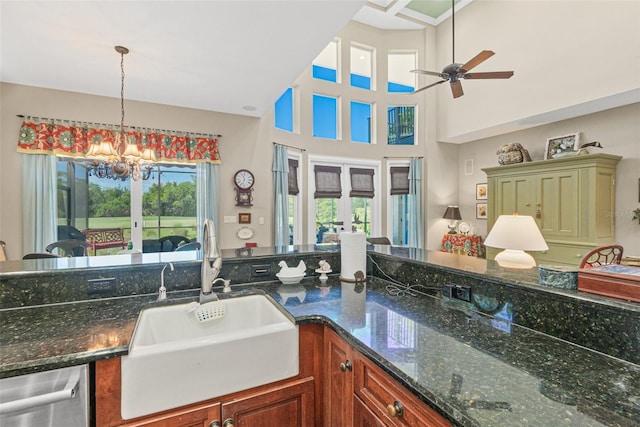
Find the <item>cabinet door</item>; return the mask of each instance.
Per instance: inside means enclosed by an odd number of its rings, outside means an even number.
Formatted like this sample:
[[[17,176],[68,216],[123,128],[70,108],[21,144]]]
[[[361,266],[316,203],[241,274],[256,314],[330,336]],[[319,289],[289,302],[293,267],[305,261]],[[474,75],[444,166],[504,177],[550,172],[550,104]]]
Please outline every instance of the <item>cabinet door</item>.
[[[219,420],[220,416],[220,404],[208,407],[202,407],[198,409],[189,408],[181,410],[164,415],[146,417],[142,420],[125,424],[121,427],[207,427],[211,427],[214,420]]]
[[[579,236],[580,213],[579,204],[579,186],[578,171],[570,170],[538,175],[536,179],[537,193],[536,210],[535,217],[545,238],[570,238]]]
[[[261,392],[238,397],[229,402],[222,403],[220,425],[227,427],[269,427],[273,426],[290,427],[305,427],[314,425],[314,381],[311,377],[276,387],[267,389]]]
[[[527,176],[511,176],[496,179],[495,212],[490,213],[494,221],[500,215],[512,215],[515,213],[534,216],[535,186],[534,180]]]
[[[345,427],[353,425],[353,356],[354,352],[351,346],[331,330],[325,328],[325,355],[324,388],[325,409],[324,418],[325,426],[330,427],[338,426]]]
[[[356,396],[354,400],[354,427],[386,427],[384,423]]]

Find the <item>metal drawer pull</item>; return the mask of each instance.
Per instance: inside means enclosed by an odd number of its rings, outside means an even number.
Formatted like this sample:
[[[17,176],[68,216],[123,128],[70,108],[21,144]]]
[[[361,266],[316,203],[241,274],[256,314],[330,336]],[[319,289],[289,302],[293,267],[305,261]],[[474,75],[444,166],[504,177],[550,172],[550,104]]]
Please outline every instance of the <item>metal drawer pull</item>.
[[[340,363],[340,369],[342,372],[351,371],[352,371],[352,365],[351,361],[347,359],[346,362]]]
[[[223,427],[233,427],[234,425],[233,419],[229,418],[225,420],[223,424]]]
[[[80,376],[80,370],[74,370],[70,376],[63,390],[53,392],[40,395],[32,396],[21,399],[5,402],[0,404],[0,415],[33,408],[46,405],[57,402],[73,399],[76,395],[78,391]]]
[[[397,416],[399,417],[403,416],[404,408],[402,404],[398,401],[396,399],[393,404],[389,404],[387,407],[388,415],[393,418]]]
[[[219,421],[218,420],[214,420],[209,423],[209,427],[220,427],[221,425]]]

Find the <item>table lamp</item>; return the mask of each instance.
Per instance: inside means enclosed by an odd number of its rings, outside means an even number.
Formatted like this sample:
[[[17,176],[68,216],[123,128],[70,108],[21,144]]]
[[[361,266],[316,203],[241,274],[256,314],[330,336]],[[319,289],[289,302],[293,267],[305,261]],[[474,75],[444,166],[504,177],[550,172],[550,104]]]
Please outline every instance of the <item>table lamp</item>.
[[[449,230],[448,234],[456,234],[457,221],[462,219],[461,216],[460,211],[458,206],[449,205],[446,209],[444,214],[442,218],[450,220],[450,225],[448,225]]]
[[[532,256],[523,251],[541,251],[549,249],[533,217],[529,216],[520,216],[516,214],[512,215],[500,215],[488,235],[484,243],[485,246],[503,249],[505,250],[496,255],[495,259],[501,267],[520,268],[524,269],[536,266],[536,262]]]

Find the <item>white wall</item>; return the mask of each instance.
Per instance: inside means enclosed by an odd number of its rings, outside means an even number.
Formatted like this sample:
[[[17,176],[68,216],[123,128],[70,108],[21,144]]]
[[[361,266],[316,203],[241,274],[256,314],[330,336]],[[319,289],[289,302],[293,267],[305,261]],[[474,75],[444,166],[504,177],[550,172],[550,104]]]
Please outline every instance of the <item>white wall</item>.
[[[580,131],[582,142],[598,141],[603,145],[602,149],[591,148],[589,152],[619,155],[623,157],[618,164],[616,178],[616,204],[615,208],[616,222],[615,230],[616,242],[625,248],[625,253],[629,255],[640,255],[640,224],[631,221],[633,210],[640,207],[639,193],[640,165],[640,104],[634,104],[602,112],[517,132],[460,145],[458,160],[459,200],[462,216],[464,221],[475,225],[478,234],[486,236],[486,220],[475,220],[475,184],[487,182],[486,174],[480,169],[498,166],[497,148],[505,144],[517,142],[523,145],[529,152],[533,160],[542,160],[547,138]],[[464,165],[470,159],[474,164],[473,174],[466,176]]]
[[[454,100],[446,83],[435,88],[438,96],[438,141],[465,142],[568,118],[573,114],[583,114],[596,111],[600,104],[611,108],[611,102],[626,103],[640,100],[640,1],[500,0],[475,0],[456,14],[456,62],[463,63],[485,49],[494,51],[495,55],[474,69],[478,72],[489,71],[514,70],[514,76],[506,80],[463,80],[464,96]],[[439,70],[451,62],[451,18],[437,27]],[[620,93],[618,101],[609,97]]]

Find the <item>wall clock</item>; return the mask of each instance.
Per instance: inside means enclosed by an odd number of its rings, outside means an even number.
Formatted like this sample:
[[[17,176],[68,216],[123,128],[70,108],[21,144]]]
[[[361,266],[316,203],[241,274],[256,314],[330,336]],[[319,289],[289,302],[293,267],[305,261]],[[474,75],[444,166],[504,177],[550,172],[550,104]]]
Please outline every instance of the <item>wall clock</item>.
[[[252,206],[252,195],[253,187],[255,180],[253,173],[246,169],[242,169],[237,171],[234,175],[234,182],[236,194],[236,206]]]

